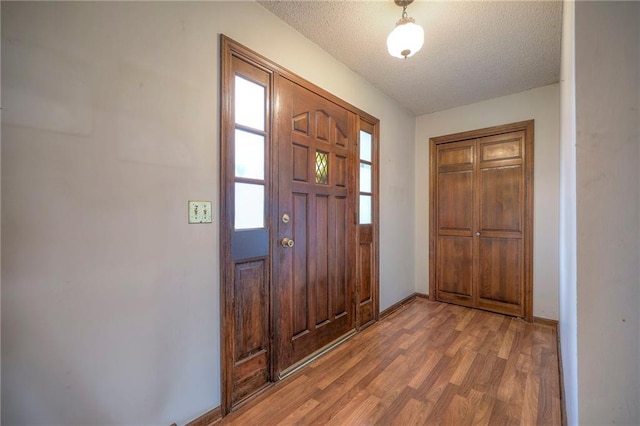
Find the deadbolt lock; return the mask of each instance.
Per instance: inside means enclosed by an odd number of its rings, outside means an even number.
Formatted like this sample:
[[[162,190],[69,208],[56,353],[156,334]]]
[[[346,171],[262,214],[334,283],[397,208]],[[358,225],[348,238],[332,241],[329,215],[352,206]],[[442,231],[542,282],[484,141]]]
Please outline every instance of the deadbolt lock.
[[[290,216],[286,213],[282,215],[282,222],[284,223],[288,223],[290,220]]]
[[[292,248],[294,245],[294,241],[288,238],[283,238],[281,241],[281,243],[282,247],[287,248]]]

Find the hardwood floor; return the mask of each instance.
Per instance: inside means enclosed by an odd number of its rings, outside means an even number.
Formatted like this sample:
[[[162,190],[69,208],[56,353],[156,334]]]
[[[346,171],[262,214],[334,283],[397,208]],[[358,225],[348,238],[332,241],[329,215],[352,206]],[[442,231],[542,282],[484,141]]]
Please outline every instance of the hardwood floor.
[[[451,425],[487,424],[561,425],[561,409],[556,330],[552,327],[524,322],[510,317],[422,299],[417,299],[281,382],[222,420],[222,424],[263,425],[279,424],[384,425],[442,424]]]

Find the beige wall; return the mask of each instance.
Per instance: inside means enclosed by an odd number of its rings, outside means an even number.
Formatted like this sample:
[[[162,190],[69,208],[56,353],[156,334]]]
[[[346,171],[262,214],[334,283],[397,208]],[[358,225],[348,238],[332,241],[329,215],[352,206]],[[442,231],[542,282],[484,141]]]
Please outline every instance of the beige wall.
[[[640,425],[640,279],[638,268],[640,261],[640,170],[638,166],[640,153],[640,2],[575,2],[576,159],[577,243],[577,340],[579,424],[609,424]]]
[[[558,267],[559,165],[559,84],[548,86],[436,113],[421,116],[416,119],[416,148],[415,163],[416,183],[415,187],[416,223],[415,271],[416,291],[428,294],[429,188],[429,138],[508,123],[535,119],[534,162],[534,260],[533,307],[535,316],[552,319],[558,319]]]
[[[211,225],[187,225],[187,199],[213,200],[217,210],[218,190],[218,34],[222,32],[381,119],[381,309],[414,292],[413,271],[414,117],[295,31],[254,2],[148,3],[2,3],[2,424],[168,424],[190,420],[220,403],[218,219]]]
[[[560,220],[559,323],[559,338],[563,369],[564,399],[568,425],[575,425],[578,421],[578,369],[577,346],[577,286],[576,257],[577,253],[576,240],[576,145],[575,64],[575,1],[564,1],[563,8],[561,78],[561,147]]]

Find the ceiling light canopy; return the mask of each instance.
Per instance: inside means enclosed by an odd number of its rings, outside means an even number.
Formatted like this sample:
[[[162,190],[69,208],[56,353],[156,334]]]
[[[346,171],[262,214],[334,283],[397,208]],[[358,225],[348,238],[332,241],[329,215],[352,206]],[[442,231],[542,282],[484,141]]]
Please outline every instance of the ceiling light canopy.
[[[396,24],[394,29],[387,38],[387,47],[390,54],[395,57],[400,58],[407,58],[412,56],[420,50],[424,43],[424,31],[421,26],[415,24],[414,18],[408,17],[406,10],[408,6],[414,0],[394,0],[396,5],[403,7],[402,17]]]

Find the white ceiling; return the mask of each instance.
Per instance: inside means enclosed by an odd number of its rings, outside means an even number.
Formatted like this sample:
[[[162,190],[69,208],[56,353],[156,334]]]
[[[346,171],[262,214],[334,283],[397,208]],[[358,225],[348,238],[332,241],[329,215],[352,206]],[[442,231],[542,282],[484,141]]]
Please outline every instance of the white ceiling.
[[[558,82],[560,70],[561,23],[562,1],[416,1],[407,8],[408,14],[426,30],[424,48],[409,59],[392,58],[386,51],[386,38],[401,15],[402,9],[394,4],[393,0],[366,1],[266,0],[259,3],[415,114],[420,115],[443,110]]]

